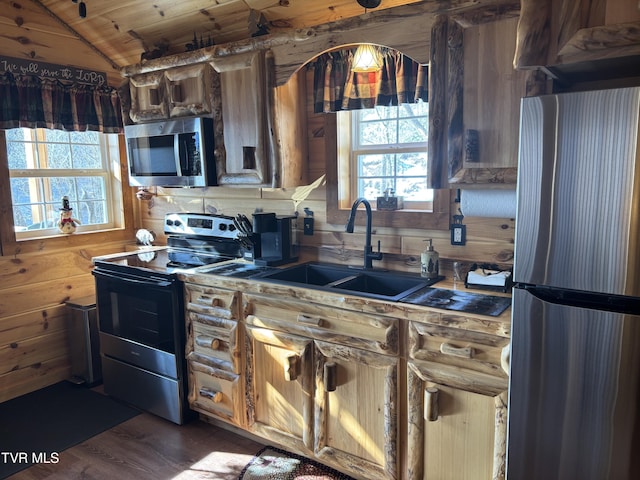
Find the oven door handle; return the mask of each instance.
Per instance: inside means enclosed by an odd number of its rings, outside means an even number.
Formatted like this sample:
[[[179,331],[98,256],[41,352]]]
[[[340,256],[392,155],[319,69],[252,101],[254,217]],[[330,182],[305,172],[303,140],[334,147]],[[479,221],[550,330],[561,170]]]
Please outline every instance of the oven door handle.
[[[172,286],[173,282],[164,280],[152,280],[152,281],[137,279],[128,276],[120,275],[116,275],[103,271],[94,271],[94,275],[103,277],[115,280],[128,282],[133,283],[140,285],[156,287],[168,287]]]

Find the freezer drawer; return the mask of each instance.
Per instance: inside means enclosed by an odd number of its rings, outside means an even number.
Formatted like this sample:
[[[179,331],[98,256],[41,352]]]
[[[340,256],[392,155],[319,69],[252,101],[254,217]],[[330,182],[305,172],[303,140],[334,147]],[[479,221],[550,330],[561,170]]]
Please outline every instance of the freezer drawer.
[[[177,424],[184,424],[188,418],[186,410],[186,397],[179,382],[174,379],[165,377],[116,360],[102,356],[102,366],[104,374],[104,389],[105,393],[139,408],[159,416]]]
[[[543,300],[526,290],[515,288],[513,297],[507,475],[508,480],[571,480],[636,479],[640,468],[640,413],[638,409],[640,381],[640,316],[559,304]]]

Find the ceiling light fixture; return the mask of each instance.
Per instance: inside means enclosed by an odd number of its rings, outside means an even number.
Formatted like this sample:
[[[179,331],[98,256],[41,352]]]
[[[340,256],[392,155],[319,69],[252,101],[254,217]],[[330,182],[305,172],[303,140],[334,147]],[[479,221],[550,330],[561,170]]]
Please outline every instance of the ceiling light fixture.
[[[366,9],[369,9],[376,8],[380,5],[381,1],[382,0],[357,0],[358,4],[359,4]]]
[[[379,71],[382,67],[382,60],[380,52],[376,46],[369,44],[360,44],[357,48],[354,54],[351,71],[356,72],[370,72]]]
[[[86,18],[87,12],[87,10],[86,5],[84,1],[74,0],[72,0],[72,3],[77,4],[78,4],[78,9],[79,17],[84,18]]]

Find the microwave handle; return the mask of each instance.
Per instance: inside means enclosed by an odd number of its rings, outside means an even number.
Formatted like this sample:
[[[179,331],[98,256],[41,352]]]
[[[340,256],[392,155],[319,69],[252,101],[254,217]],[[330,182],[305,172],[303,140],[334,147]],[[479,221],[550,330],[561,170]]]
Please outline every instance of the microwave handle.
[[[177,176],[180,177],[182,176],[182,167],[181,169],[182,163],[181,152],[186,152],[186,149],[180,149],[180,142],[181,134],[175,134],[174,141],[174,156],[176,164],[176,168]]]

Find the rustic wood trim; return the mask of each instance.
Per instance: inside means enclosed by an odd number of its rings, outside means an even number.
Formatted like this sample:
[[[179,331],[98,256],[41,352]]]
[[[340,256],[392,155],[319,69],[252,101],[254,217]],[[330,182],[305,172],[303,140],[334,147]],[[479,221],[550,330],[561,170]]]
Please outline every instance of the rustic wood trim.
[[[464,28],[468,28],[473,26],[505,19],[519,17],[521,8],[519,1],[509,1],[505,3],[498,3],[494,5],[487,5],[471,10],[451,14],[450,18]]]
[[[448,63],[447,88],[446,92],[448,100],[447,111],[447,121],[448,129],[447,138],[448,176],[450,180],[463,168],[463,156],[462,151],[464,123],[463,118],[464,72],[464,29],[456,22],[449,20],[447,31]]]
[[[429,78],[429,127],[428,150],[428,186],[437,189],[444,188],[448,182],[446,165],[448,165],[446,147],[446,130],[447,120],[446,95],[434,94],[434,92],[446,92],[447,85],[447,49],[446,44],[448,21],[447,16],[439,15],[436,19],[431,31]]]
[[[562,44],[558,52],[558,63],[563,64],[591,60],[598,60],[633,55],[640,55],[640,21],[621,24],[599,26],[577,30],[574,35]]]
[[[540,67],[547,65],[550,52],[551,34],[551,20],[552,0],[521,0],[521,12],[517,30],[516,49],[514,57],[514,68],[519,69]]]
[[[508,391],[505,391],[494,397],[495,405],[495,424],[494,447],[493,480],[504,480],[506,475],[506,464],[507,444],[506,444],[508,420]]]

